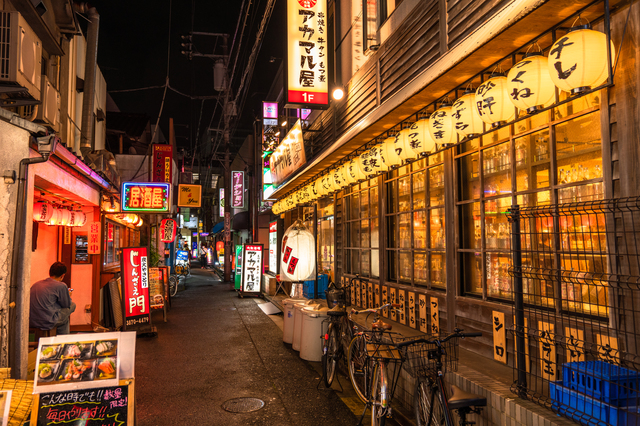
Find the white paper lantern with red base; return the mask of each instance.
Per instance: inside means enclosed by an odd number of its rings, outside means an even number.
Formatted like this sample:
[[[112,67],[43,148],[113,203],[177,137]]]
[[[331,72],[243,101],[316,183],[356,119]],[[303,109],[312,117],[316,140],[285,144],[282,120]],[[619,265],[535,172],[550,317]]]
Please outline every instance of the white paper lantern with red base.
[[[316,265],[315,262],[315,240],[313,236],[298,219],[292,226],[287,229],[283,236],[282,244],[281,263],[281,280],[299,282],[314,278]]]

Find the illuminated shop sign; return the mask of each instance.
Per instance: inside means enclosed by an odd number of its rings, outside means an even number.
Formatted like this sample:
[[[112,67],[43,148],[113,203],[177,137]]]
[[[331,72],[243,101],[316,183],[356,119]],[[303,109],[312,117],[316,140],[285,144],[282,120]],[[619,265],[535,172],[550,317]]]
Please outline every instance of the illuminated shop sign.
[[[244,171],[232,171],[232,193],[231,208],[244,208]]]
[[[277,185],[281,184],[284,180],[306,163],[306,158],[301,123],[299,119],[287,135],[282,142],[271,155],[270,160],[270,170],[273,182]]]
[[[178,207],[187,207],[192,208],[201,207],[201,195],[202,189],[201,185],[180,184],[178,188]]]
[[[326,6],[326,0],[292,0],[287,2],[287,72],[286,103],[285,108],[328,108],[328,40]]]
[[[268,119],[277,119],[278,117],[278,103],[272,102],[263,102],[263,118]]]
[[[162,213],[170,211],[170,183],[151,183],[125,182],[122,186],[122,211],[131,211],[155,213]]]
[[[219,215],[220,217],[224,217],[224,202],[225,204],[224,195],[224,188],[219,188]]]
[[[173,147],[167,144],[152,144],[153,149],[152,180],[154,182],[166,182],[171,183],[172,169]]]
[[[260,292],[260,286],[262,275],[262,260],[263,248],[261,244],[244,245],[243,262],[243,275],[241,291],[244,292]]]
[[[122,248],[122,266],[123,304],[125,319],[125,329],[130,330],[148,327],[150,323],[149,294],[148,267],[147,247]]]

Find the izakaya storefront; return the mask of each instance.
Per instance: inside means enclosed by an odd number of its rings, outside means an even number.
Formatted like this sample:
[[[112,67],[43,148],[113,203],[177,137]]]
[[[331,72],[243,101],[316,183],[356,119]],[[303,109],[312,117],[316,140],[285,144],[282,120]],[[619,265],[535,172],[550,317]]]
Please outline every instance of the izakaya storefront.
[[[616,125],[615,102],[629,103],[625,71],[638,75],[638,70],[625,64],[624,55],[631,52],[624,47],[612,87],[572,94],[561,84],[548,78],[534,90],[519,72],[539,57],[551,63],[557,59],[580,64],[569,48],[574,39],[554,44],[570,33],[560,29],[529,36],[530,44],[514,46],[514,36],[527,34],[534,13],[503,32],[489,35],[491,22],[478,30],[478,37],[486,37],[486,46],[479,49],[463,48],[465,59],[446,58],[449,65],[441,74],[425,72],[421,87],[413,87],[418,95],[388,107],[363,119],[360,128],[385,129],[336,163],[336,152],[361,136],[351,128],[329,150],[312,161],[274,195],[279,198],[272,211],[285,217],[285,226],[298,217],[311,223],[313,204],[318,204],[318,270],[330,270],[333,279],[345,281],[357,274],[372,281],[353,292],[351,302],[359,306],[377,305],[393,299],[402,304],[402,314],[390,318],[419,331],[451,331],[454,327],[483,332],[485,337],[462,343],[472,351],[494,359],[493,325],[495,312],[502,313],[505,326],[512,327],[513,297],[511,230],[507,212],[512,205],[527,207],[587,202],[637,193],[615,169],[617,150],[628,150],[633,138]],[[522,258],[525,266],[599,274],[608,267],[595,258],[565,255],[573,249],[595,248],[600,244],[599,223],[592,223],[591,237],[571,237],[578,224],[568,220],[556,223],[540,221],[535,224],[546,256]],[[590,316],[605,322],[610,312],[607,287],[601,283],[563,284],[540,278],[525,279],[526,303],[553,309],[575,318]],[[593,20],[602,51],[601,70],[605,75],[585,86],[605,86],[608,75],[602,4],[584,10],[580,18]],[[614,60],[619,49],[628,8],[611,15],[612,41],[611,53]],[[549,14],[550,4],[544,18],[549,27],[572,24]],[[512,46],[501,60],[490,48],[498,43]],[[531,93],[529,107],[513,102],[515,96]],[[513,343],[505,349],[504,363],[513,364]],[[583,46],[590,61],[597,53],[596,43]],[[465,80],[455,73],[462,69],[467,76],[471,68],[477,73]],[[402,121],[384,122],[391,115],[409,117]],[[566,235],[566,241],[551,242],[553,235]],[[636,177],[638,172],[627,162],[627,172]],[[541,55],[525,56],[529,46]],[[546,98],[532,96],[534,91],[547,93]],[[415,143],[419,132],[422,145]],[[491,66],[482,70],[480,62]],[[421,99],[432,99],[428,106]]]

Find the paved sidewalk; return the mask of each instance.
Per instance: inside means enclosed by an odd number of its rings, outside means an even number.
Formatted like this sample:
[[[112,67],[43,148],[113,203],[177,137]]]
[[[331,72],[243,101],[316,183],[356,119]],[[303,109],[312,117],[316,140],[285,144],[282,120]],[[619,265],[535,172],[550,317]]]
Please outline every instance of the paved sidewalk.
[[[137,339],[136,368],[136,398],[138,426],[212,425],[280,425],[287,426],[356,425],[357,419],[333,390],[316,389],[321,377],[310,364],[300,359],[297,353],[282,342],[282,331],[258,306],[252,298],[239,299],[231,284],[222,284],[214,273],[194,268],[186,283],[186,290],[181,290],[174,299],[167,323],[163,323],[161,313],[154,313],[152,319],[158,330],[158,338],[142,337]],[[236,414],[227,412],[220,406],[228,400],[242,397],[259,398],[265,402],[265,407],[255,412]]]

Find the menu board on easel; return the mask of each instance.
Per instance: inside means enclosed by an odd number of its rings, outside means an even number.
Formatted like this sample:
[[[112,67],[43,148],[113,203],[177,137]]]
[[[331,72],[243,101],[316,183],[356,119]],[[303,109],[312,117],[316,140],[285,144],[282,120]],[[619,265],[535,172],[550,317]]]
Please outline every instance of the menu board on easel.
[[[241,293],[259,293],[262,276],[262,260],[263,248],[262,244],[248,244],[244,246],[242,264],[243,262],[242,274]]]

